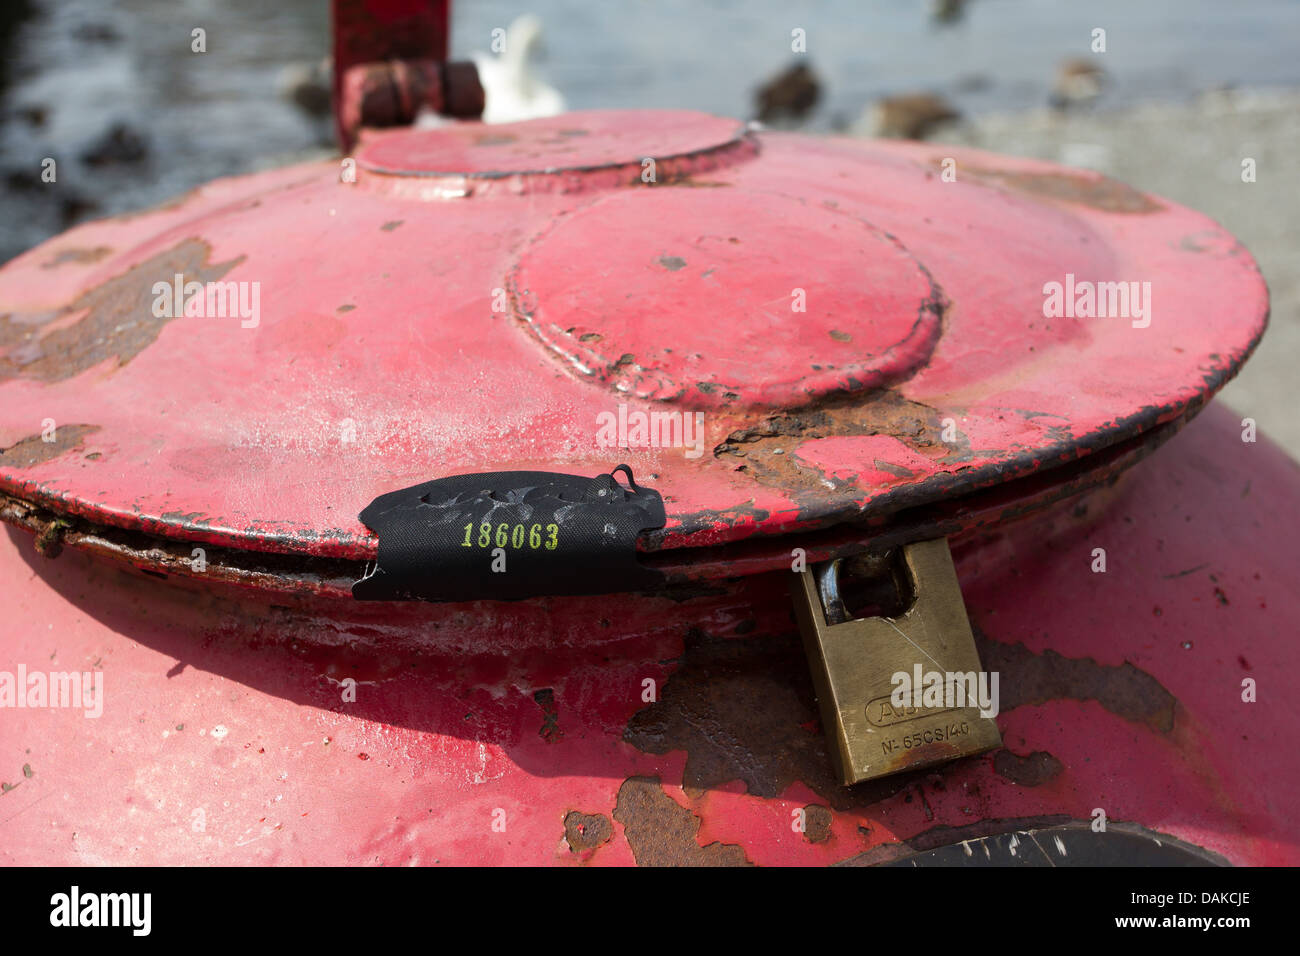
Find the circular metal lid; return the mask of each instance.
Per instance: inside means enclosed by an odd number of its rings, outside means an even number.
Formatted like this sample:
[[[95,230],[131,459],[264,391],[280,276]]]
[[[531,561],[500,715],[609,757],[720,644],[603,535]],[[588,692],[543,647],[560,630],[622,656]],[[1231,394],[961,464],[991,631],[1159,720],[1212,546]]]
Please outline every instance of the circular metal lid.
[[[0,268],[0,490],[12,508],[29,507],[160,538],[303,556],[372,559],[376,540],[356,516],[377,495],[449,474],[518,469],[596,475],[623,461],[664,496],[669,521],[643,548],[695,547],[823,527],[954,497],[1074,462],[1187,416],[1238,369],[1264,329],[1268,296],[1251,256],[1207,217],[1087,172],[937,145],[826,139],[746,131],[735,123],[690,113],[579,113],[509,126],[390,132],[363,143],[354,162],[323,161],[211,184],[152,212],[79,226]]]

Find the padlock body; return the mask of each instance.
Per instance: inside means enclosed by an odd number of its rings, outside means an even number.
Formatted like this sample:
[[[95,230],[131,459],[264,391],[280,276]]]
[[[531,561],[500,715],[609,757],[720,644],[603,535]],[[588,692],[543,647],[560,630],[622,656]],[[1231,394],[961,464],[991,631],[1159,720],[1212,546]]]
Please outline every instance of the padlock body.
[[[828,624],[813,572],[804,570],[795,585],[795,605],[824,725],[840,779],[847,785],[897,773],[925,768],[1001,746],[996,720],[999,675],[983,672],[946,541],[938,539],[904,547],[902,559],[913,601],[898,618],[873,617]]]

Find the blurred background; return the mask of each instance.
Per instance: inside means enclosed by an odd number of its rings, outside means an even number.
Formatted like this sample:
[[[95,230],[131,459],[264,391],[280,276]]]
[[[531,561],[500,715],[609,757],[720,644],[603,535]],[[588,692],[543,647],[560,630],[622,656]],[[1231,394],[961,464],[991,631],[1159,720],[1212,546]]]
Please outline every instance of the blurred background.
[[[464,0],[452,3],[452,59],[479,58],[492,111],[656,107],[697,109],[820,134],[901,136],[964,144],[1092,168],[1208,213],[1240,237],[1256,256],[1273,293],[1273,323],[1258,354],[1224,393],[1226,400],[1297,457],[1300,451],[1294,364],[1300,356],[1300,0],[757,0]],[[3,0],[0,9],[0,262],[79,222],[153,205],[209,180],[334,151],[328,98],[329,4],[324,0]],[[505,29],[528,50],[525,62],[488,66],[494,29]],[[55,196],[41,187],[40,164],[44,157],[57,158],[60,188]],[[189,35],[196,26],[207,30],[207,53],[192,54]],[[804,30],[806,53],[791,52],[793,29]],[[1255,160],[1255,182],[1242,182],[1242,161]],[[1105,29],[1105,52],[1094,51],[1096,28]]]

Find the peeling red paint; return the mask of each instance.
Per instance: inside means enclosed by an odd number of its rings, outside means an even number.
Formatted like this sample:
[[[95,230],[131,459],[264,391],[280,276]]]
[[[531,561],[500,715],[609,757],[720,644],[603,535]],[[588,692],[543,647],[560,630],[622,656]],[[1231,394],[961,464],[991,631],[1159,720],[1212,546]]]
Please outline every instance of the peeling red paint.
[[[715,842],[702,846],[695,839],[701,823],[692,811],[679,805],[664,792],[658,779],[651,777],[631,777],[620,786],[614,817],[623,827],[624,833],[639,866],[749,866],[743,847]]]

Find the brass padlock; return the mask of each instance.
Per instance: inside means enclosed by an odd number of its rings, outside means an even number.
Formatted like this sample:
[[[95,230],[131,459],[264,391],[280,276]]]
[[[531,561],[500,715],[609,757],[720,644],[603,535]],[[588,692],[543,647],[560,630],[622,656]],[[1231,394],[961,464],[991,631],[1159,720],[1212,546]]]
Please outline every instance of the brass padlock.
[[[798,573],[793,590],[795,607],[825,728],[841,780],[847,785],[900,772],[924,768],[1001,746],[1001,737],[993,718],[997,714],[998,675],[983,673],[946,538],[903,546],[899,563],[875,562],[878,576],[893,574],[902,608],[891,616],[851,617],[840,591],[840,559]]]

